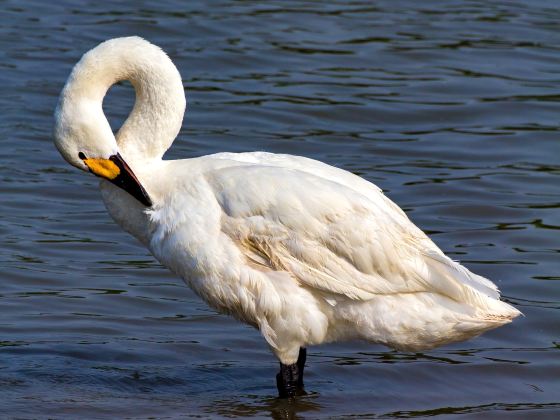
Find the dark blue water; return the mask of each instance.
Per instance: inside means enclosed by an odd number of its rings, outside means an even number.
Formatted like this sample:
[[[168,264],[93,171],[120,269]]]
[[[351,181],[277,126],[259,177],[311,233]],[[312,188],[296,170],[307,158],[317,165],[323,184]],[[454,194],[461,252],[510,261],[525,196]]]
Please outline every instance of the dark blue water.
[[[158,2],[40,1],[2,1],[0,15],[0,393],[0,418],[178,418],[201,417],[349,418],[453,417],[558,418],[560,413],[560,10],[556,1],[384,1],[374,2],[232,1],[173,1]],[[62,160],[52,143],[52,116],[58,94],[73,65],[84,52],[107,38],[136,34],[165,48],[179,68],[187,91],[188,111],[181,133],[167,158],[191,157],[219,151],[263,150],[309,156],[349,170],[381,186],[446,253],[498,284],[506,298],[527,316],[473,340],[424,353],[403,353],[360,342],[327,345],[309,349],[306,383],[309,395],[291,403],[277,400],[274,379],[278,364],[256,331],[214,312],[112,222],[101,203],[95,178],[74,170]],[[115,130],[128,114],[134,95],[125,83],[111,91],[104,105]]]

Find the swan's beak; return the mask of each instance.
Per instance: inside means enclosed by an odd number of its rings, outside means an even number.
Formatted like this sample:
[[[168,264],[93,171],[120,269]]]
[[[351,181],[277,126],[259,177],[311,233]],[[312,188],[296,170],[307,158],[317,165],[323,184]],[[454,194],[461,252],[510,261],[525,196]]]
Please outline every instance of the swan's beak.
[[[90,171],[97,176],[104,178],[127,192],[147,207],[152,207],[152,202],[149,196],[131,169],[118,153],[108,159],[90,158],[82,159]]]

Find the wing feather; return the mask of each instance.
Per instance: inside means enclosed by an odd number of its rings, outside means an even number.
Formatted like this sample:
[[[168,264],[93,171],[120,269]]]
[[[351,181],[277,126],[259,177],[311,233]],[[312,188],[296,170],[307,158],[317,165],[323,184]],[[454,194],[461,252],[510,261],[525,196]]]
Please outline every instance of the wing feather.
[[[499,294],[495,285],[445,256],[429,238],[409,220],[407,216],[374,185],[347,172],[322,164],[310,169],[301,162],[287,168],[279,162],[252,163],[248,165],[223,168],[205,174],[224,213],[222,219],[222,231],[233,240],[250,265],[262,271],[286,271],[303,286],[327,294],[355,300],[368,300],[380,295],[403,293],[432,292],[444,295],[456,301],[482,305],[487,297],[497,299]]]

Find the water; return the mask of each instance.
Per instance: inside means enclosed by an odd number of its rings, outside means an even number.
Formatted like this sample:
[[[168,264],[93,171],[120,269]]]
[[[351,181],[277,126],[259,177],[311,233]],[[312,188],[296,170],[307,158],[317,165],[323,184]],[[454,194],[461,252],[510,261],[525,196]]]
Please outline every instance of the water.
[[[472,1],[288,2],[228,1],[194,2],[3,1],[0,19],[0,148],[0,269],[0,406],[3,417],[34,418],[179,418],[197,417],[352,418],[437,416],[446,417],[556,418],[560,413],[559,235],[560,210],[560,9],[555,1],[497,2]],[[443,250],[472,269],[496,281],[507,299],[527,315],[510,325],[469,341],[423,353],[402,353],[358,341],[310,348],[306,380],[309,395],[292,404],[277,400],[274,379],[278,364],[257,332],[213,311],[111,221],[100,200],[95,178],[71,169],[51,144],[52,116],[58,94],[70,70],[82,53],[106,38],[139,34],[166,49],[180,69],[187,90],[188,112],[181,133],[167,157],[178,158],[223,151],[265,150],[313,157],[357,173],[382,187]],[[131,88],[124,84],[113,89],[104,105],[115,129],[126,116],[132,103]]]

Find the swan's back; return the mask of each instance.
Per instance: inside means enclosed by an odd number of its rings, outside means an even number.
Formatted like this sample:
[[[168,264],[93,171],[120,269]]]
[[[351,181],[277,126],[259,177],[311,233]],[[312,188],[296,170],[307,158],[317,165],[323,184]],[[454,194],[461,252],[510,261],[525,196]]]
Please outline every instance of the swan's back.
[[[413,224],[399,207],[383,194],[382,190],[375,185],[349,172],[315,160],[299,156],[276,154],[261,152],[251,153],[221,153],[212,156],[216,158],[262,166],[268,166],[304,172],[333,183],[339,184],[353,191],[356,197],[364,198],[376,204],[376,209],[381,218],[401,227],[401,235],[409,234],[420,247],[427,264],[432,267],[431,271],[439,272],[442,277],[456,278],[461,283],[493,299],[498,299],[500,295],[495,284],[489,280],[473,273],[464,267],[448,258],[424,233]]]

